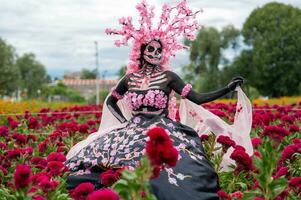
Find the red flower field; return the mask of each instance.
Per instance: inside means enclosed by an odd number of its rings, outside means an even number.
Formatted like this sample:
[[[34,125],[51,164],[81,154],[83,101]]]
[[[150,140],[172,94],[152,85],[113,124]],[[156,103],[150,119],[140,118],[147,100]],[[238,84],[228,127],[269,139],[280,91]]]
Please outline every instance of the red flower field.
[[[21,116],[11,116],[4,120],[5,124],[0,125],[0,191],[1,199],[33,199],[37,200],[48,199],[119,199],[118,194],[109,188],[95,191],[94,186],[88,183],[82,184],[72,191],[68,192],[65,188],[65,180],[69,170],[64,166],[65,156],[68,151],[75,143],[84,139],[91,133],[97,131],[101,116],[101,106],[76,106],[52,111],[47,108],[43,109],[36,115],[27,111]],[[250,157],[243,148],[227,137],[216,137],[212,135],[202,136],[201,140],[209,157],[218,171],[222,190],[219,192],[221,199],[301,199],[301,133],[300,129],[301,119],[301,103],[286,106],[272,105],[259,106],[254,105],[252,132],[251,131],[252,141],[255,151],[254,155]],[[178,152],[173,148],[171,139],[161,130],[152,130],[157,133],[147,132],[152,142],[147,144],[146,151],[151,163],[154,167],[154,178],[156,175],[156,171],[165,165],[172,166],[176,165]],[[224,153],[231,147],[235,148],[230,158],[237,164],[228,172],[219,171],[220,158],[218,160],[218,153],[214,153],[205,147],[219,143]],[[230,104],[212,103],[204,106],[229,122],[233,120],[236,105]],[[100,176],[100,180],[109,187],[120,178],[121,172],[111,170],[104,173]]]

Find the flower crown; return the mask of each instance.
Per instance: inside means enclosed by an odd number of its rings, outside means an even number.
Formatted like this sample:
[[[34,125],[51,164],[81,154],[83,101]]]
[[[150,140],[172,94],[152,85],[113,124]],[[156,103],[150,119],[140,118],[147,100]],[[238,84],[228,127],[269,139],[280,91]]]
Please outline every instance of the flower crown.
[[[200,27],[196,19],[196,15],[201,11],[194,12],[186,6],[186,0],[182,0],[176,7],[172,7],[168,4],[164,4],[162,8],[162,13],[157,28],[153,28],[152,20],[154,17],[154,6],[149,6],[145,0],[142,0],[136,7],[139,13],[140,17],[139,21],[140,25],[140,29],[137,29],[133,26],[131,17],[123,17],[119,19],[119,24],[123,27],[119,30],[106,28],[106,34],[113,34],[120,35],[124,38],[115,41],[115,44],[118,48],[122,45],[127,46],[129,40],[133,39],[133,47],[129,56],[130,60],[127,69],[127,74],[139,70],[139,60],[141,52],[140,51],[141,45],[146,44],[155,39],[161,41],[163,45],[162,51],[161,66],[164,70],[169,68],[169,59],[172,55],[174,58],[176,50],[187,49],[188,47],[176,41],[178,37],[182,36],[190,41],[195,39],[194,31]]]

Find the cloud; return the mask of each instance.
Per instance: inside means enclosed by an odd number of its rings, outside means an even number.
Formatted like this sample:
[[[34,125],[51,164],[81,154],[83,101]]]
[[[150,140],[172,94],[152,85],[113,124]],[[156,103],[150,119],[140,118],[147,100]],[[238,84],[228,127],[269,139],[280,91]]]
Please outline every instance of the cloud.
[[[134,6],[141,0],[133,0],[129,1],[119,0],[54,0],[50,1],[32,0],[0,0],[0,37],[15,47],[19,55],[29,51],[36,54],[38,60],[44,64],[51,75],[62,75],[65,70],[79,70],[83,68],[93,69],[95,65],[95,50],[94,41],[98,41],[100,53],[100,65],[102,70],[117,71],[123,65],[127,63],[129,51],[129,47],[115,48],[114,41],[118,37],[107,36],[104,32],[106,27],[118,27],[118,18],[125,16],[134,16],[134,21],[138,16]],[[244,21],[253,9],[268,2],[267,0],[233,0],[229,1],[223,0],[188,0],[188,5],[196,9],[204,9],[203,14],[199,15],[198,19],[200,23],[206,26],[214,26],[220,28],[228,24],[232,24],[239,28],[241,28]],[[178,71],[180,67],[188,63],[188,53],[184,51],[178,53],[178,56],[171,62]],[[149,1],[157,7],[156,14],[159,14],[163,0],[158,0],[154,1]],[[283,0],[282,2],[289,3],[295,6],[301,7],[301,0]],[[175,3],[175,0],[168,0],[167,3]]]

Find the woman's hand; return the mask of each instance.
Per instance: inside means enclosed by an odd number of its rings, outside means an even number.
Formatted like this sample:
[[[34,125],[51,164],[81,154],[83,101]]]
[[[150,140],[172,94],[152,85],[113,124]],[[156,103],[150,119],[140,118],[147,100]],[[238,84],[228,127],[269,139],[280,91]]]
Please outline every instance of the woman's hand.
[[[244,81],[244,78],[240,76],[239,76],[232,78],[232,79],[228,85],[227,86],[231,92],[232,91],[236,89],[235,88],[239,85],[242,85]]]

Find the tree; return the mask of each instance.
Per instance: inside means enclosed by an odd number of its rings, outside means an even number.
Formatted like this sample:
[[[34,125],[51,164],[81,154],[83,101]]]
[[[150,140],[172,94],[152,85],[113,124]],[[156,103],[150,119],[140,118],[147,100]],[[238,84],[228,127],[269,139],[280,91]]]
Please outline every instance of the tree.
[[[38,95],[38,91],[42,89],[43,85],[48,83],[49,79],[49,77],[46,72],[45,68],[41,63],[36,60],[35,55],[30,53],[27,53],[17,59],[16,63],[21,73],[22,83],[21,85],[23,89],[27,91],[28,98],[29,97],[37,97]]]
[[[20,81],[20,72],[18,67],[16,66],[15,61],[15,57],[16,57],[14,48],[6,43],[5,41],[0,38],[0,89],[0,95],[10,95],[16,91],[18,89]]]
[[[219,32],[216,28],[210,27],[204,28],[200,30],[197,36],[197,39],[191,42],[186,39],[185,44],[191,47],[190,53],[190,57],[191,63],[184,68],[185,79],[190,82],[196,85],[197,84],[196,88],[199,90],[212,90],[216,89],[221,86],[220,77],[220,72],[219,65],[224,64],[229,62],[223,54],[223,51],[229,48],[236,49],[239,47],[239,38],[240,32],[231,25],[228,25]]]
[[[238,60],[245,64],[244,67],[252,66],[252,76],[257,78],[250,79],[252,84],[258,89],[261,94],[274,97],[288,95],[288,96],[300,94],[299,88],[301,81],[301,10],[290,5],[275,3],[269,3],[260,8],[255,9],[244,23],[242,33],[245,39],[246,44],[251,47],[248,57],[242,54]]]
[[[119,79],[120,78],[122,78],[126,73],[127,67],[128,66],[125,65],[121,66],[121,67],[118,72]]]
[[[97,73],[96,69],[91,70],[87,69],[82,69],[81,73],[81,77],[79,78],[84,79],[96,79],[97,75]]]

